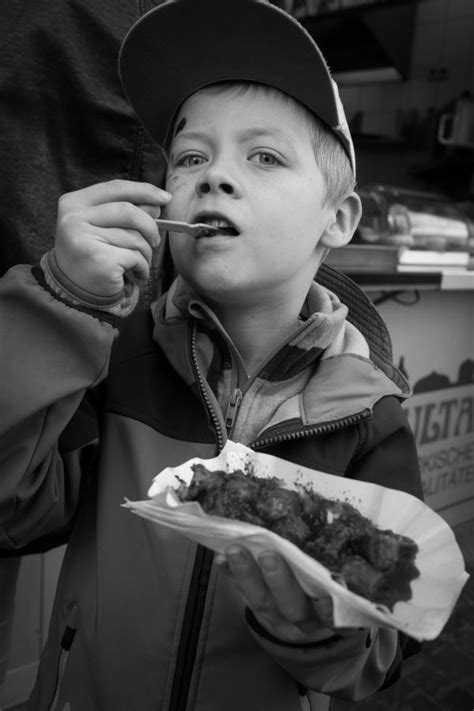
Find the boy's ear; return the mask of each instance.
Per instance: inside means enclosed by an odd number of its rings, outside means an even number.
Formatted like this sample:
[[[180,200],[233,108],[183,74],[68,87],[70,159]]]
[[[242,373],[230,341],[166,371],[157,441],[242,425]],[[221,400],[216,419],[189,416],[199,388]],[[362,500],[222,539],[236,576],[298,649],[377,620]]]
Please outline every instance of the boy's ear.
[[[323,232],[320,239],[320,243],[323,247],[334,249],[348,244],[352,237],[359,223],[362,213],[362,207],[360,198],[355,192],[351,192],[338,206],[334,207],[326,228]]]

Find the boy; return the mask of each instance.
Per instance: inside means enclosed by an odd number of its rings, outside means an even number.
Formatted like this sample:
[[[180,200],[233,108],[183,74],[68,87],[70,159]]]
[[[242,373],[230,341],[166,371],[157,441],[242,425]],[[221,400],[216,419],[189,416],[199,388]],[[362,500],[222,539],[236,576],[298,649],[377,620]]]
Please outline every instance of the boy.
[[[348,243],[360,217],[360,202],[353,190],[355,173],[352,146],[333,83],[317,47],[296,22],[274,7],[253,1],[185,0],[162,4],[133,26],[122,47],[120,69],[125,91],[141,120],[168,155],[166,191],[149,184],[111,181],[71,193],[60,198],[55,251],[44,256],[40,268],[11,270],[1,287],[6,328],[2,488],[2,548],[22,552],[42,549],[68,535],[68,543],[48,636],[30,709],[121,710],[296,710],[345,708],[397,678],[402,655],[402,637],[392,629],[333,629],[328,599],[309,600],[285,563],[271,549],[254,561],[243,547],[231,546],[217,566],[210,551],[128,514],[120,505],[124,498],[143,499],[154,474],[195,456],[214,457],[228,437],[296,463],[421,494],[415,447],[398,400],[409,393],[405,381],[386,360],[385,327],[363,296],[357,295],[362,330],[374,332],[370,343],[346,317],[347,309],[333,292],[312,281],[327,250]],[[164,212],[167,219],[204,222],[216,228],[216,235],[169,234],[170,249],[179,277],[150,310],[133,313],[139,283],[147,279],[159,236],[154,219]],[[332,278],[330,270],[319,269],[320,280]],[[349,300],[358,292],[345,283]]]

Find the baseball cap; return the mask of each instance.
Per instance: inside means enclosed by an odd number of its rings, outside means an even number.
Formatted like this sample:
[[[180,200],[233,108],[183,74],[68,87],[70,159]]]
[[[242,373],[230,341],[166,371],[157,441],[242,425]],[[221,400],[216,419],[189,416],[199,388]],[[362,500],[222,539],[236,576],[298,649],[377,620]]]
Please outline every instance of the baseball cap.
[[[183,101],[196,91],[214,83],[225,81],[247,81],[269,85],[280,90],[300,102],[327,125],[346,151],[355,177],[355,161],[354,148],[338,91],[322,53],[310,35],[297,20],[284,11],[261,0],[169,0],[148,11],[131,28],[123,40],[119,55],[119,73],[124,91],[133,109],[146,130],[160,146],[164,145],[168,131]]]

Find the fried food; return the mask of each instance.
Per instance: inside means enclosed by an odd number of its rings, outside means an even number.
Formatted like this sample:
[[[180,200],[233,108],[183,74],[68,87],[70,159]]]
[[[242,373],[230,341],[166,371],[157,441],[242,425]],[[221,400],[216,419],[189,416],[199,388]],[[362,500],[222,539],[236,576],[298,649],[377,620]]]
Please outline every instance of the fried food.
[[[330,570],[334,577],[352,591],[375,603],[383,605],[392,610],[396,602],[409,600],[412,595],[410,583],[420,575],[414,563],[419,548],[412,539],[389,530],[381,530],[348,502],[328,499],[305,487],[300,487],[295,491],[285,489],[277,478],[259,478],[250,471],[239,470],[229,473],[222,471],[210,471],[202,463],[192,465],[193,477],[188,487],[183,481],[175,492],[181,502],[196,501],[207,514],[244,521],[268,529],[297,545],[300,549]]]

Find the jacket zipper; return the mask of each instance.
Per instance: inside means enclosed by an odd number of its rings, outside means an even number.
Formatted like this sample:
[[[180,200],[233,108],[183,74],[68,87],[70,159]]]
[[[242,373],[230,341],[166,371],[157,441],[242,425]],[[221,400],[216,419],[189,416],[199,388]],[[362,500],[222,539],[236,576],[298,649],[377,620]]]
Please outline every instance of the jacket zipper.
[[[184,616],[170,700],[169,711],[185,711],[189,693],[189,689],[193,671],[209,582],[209,577],[214,555],[213,551],[198,544]],[[281,442],[331,432],[370,417],[370,410],[365,410],[360,413],[332,422],[313,427],[300,428],[290,432],[280,433],[256,441],[250,446],[254,449]],[[191,337],[191,356],[193,371],[197,380],[201,396],[213,423],[217,438],[217,447],[218,453],[224,448],[225,440],[219,418],[213,407],[207,392],[204,379],[200,371],[196,350],[197,327],[193,326]],[[237,388],[233,392],[225,418],[227,432],[231,432],[235,422],[243,395],[241,390]]]
[[[64,674],[73,641],[76,631],[76,629],[68,625],[66,628],[61,640],[60,649],[60,653],[57,668],[57,675],[54,695],[49,707],[49,711],[56,711],[58,704],[61,687]]]
[[[214,552],[198,543],[185,610],[170,699],[169,711],[185,711],[187,703],[191,679],[194,666],[207,593],[210,572],[214,556]],[[200,371],[196,353],[196,344],[197,330],[194,325],[191,337],[191,355],[193,370],[198,383],[200,393],[212,421],[217,438],[217,447],[218,453],[224,448],[225,440],[219,418],[213,407],[207,392],[203,376]]]
[[[284,442],[322,434],[328,434],[371,418],[371,409],[365,409],[356,414],[318,425],[295,428],[295,430],[278,433],[265,437],[256,440],[250,445],[252,449],[259,449],[267,446]]]
[[[226,412],[225,419],[225,424],[227,432],[229,437],[231,437],[236,419],[239,411],[240,405],[242,401],[243,395],[242,391],[237,387],[233,392],[230,399]]]
[[[213,560],[213,551],[198,544],[191,579],[183,622],[181,636],[176,663],[173,684],[170,698],[169,711],[185,711],[187,704],[190,684],[194,667],[200,631],[207,593],[210,572]]]
[[[191,356],[194,373],[197,379],[201,396],[211,417],[217,437],[218,454],[222,450],[225,444],[225,438],[222,432],[220,420],[213,407],[207,392],[204,379],[200,371],[196,351],[197,327],[193,326],[191,338]]]

